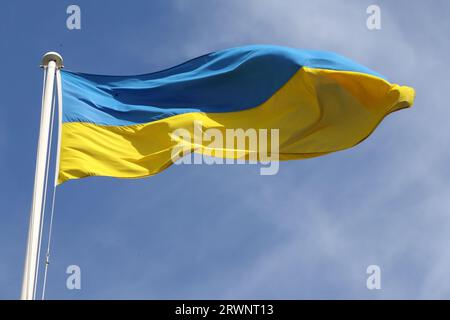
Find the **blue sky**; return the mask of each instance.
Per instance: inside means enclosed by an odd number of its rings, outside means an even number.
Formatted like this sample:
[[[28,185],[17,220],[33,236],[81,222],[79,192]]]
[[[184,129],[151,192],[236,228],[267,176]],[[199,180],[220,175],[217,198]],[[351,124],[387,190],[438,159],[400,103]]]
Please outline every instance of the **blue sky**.
[[[0,29],[2,60],[0,123],[0,299],[19,298],[33,182],[42,85],[42,70],[38,68],[42,54],[50,50],[61,52],[68,70],[101,74],[139,74],[159,70],[208,52],[245,44],[265,43],[338,52],[381,73],[393,82],[415,87],[417,95],[414,107],[389,116],[371,137],[355,148],[316,159],[284,162],[276,176],[260,176],[257,166],[174,166],[157,176],[135,180],[91,178],[68,182],[58,188],[47,299],[172,299],[243,299],[450,298],[450,233],[449,112],[446,96],[449,91],[448,64],[450,22],[448,1],[394,1],[271,1],[267,0],[181,1],[75,1],[82,13],[81,30],[70,31],[66,27],[68,1],[7,1],[0,4]],[[382,30],[370,31],[366,28],[366,9],[371,3],[381,6]],[[82,274],[82,290],[66,290],[66,267],[73,264],[80,265]],[[366,289],[366,267],[375,263],[381,267],[382,290]]]

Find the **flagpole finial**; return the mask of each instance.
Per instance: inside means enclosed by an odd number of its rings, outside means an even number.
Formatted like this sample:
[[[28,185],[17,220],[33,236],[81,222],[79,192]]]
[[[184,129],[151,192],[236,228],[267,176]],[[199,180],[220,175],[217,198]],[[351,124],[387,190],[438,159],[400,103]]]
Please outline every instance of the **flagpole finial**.
[[[41,67],[46,67],[50,61],[55,61],[58,69],[63,68],[63,59],[61,55],[59,53],[55,52],[48,52],[43,55],[41,63]]]

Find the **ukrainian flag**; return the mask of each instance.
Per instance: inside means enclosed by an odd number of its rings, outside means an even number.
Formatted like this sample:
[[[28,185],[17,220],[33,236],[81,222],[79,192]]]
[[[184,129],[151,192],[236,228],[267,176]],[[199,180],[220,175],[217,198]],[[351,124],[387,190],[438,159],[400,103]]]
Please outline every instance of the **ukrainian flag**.
[[[179,142],[172,134],[176,129],[185,129],[193,133],[196,120],[202,123],[202,131],[213,127],[223,132],[227,129],[279,129],[279,158],[283,160],[308,158],[318,156],[352,147],[368,137],[387,114],[413,105],[414,89],[392,84],[379,74],[342,56],[329,52],[293,49],[285,47],[260,45],[234,48],[208,54],[163,71],[135,76],[105,76],[62,71],[63,106],[60,157],[58,183],[88,176],[107,176],[125,178],[137,178],[159,173],[173,163],[172,150]],[[213,150],[207,145],[195,145],[190,141],[183,141],[194,152],[216,156],[220,150]]]

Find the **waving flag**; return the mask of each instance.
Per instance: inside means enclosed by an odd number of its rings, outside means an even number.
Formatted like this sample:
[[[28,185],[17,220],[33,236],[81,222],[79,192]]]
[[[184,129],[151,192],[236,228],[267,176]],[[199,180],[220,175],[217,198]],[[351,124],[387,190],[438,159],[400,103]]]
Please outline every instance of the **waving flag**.
[[[134,76],[105,76],[62,71],[63,107],[59,175],[58,182],[90,176],[108,176],[126,178],[142,177],[156,174],[172,164],[171,150],[178,143],[171,133],[178,129],[194,130],[194,121],[200,121],[203,128],[215,128],[221,131],[232,128],[279,129],[279,159],[284,160],[309,158],[352,147],[368,137],[387,114],[412,105],[414,98],[414,89],[392,84],[379,74],[342,56],[329,52],[303,50],[274,46],[245,46],[212,53],[194,59],[172,68],[158,72]],[[192,145],[190,149],[203,154],[207,145]]]

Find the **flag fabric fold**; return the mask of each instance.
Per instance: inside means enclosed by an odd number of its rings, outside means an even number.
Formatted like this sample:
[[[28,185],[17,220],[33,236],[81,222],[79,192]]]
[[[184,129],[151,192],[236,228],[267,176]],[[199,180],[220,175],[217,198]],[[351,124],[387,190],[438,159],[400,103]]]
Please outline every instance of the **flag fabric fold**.
[[[201,122],[202,130],[214,128],[224,133],[226,129],[279,129],[279,159],[284,160],[309,158],[352,147],[368,137],[387,114],[411,106],[414,99],[414,90],[409,87],[392,84],[379,74],[342,56],[328,52],[259,45],[234,48],[208,54],[191,60],[172,68],[154,73],[132,76],[105,76],[62,71],[62,126],[58,183],[88,176],[107,176],[125,178],[137,178],[159,173],[173,163],[172,150],[178,142],[172,134],[177,128],[194,132],[195,122]],[[208,144],[188,146],[193,142],[185,140],[186,146],[195,152],[216,156],[220,153]]]

